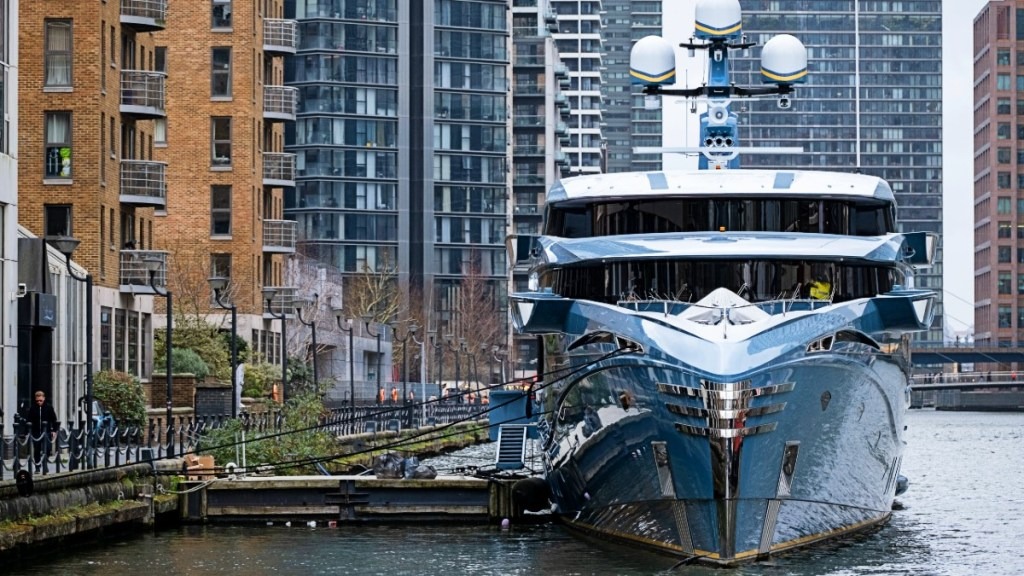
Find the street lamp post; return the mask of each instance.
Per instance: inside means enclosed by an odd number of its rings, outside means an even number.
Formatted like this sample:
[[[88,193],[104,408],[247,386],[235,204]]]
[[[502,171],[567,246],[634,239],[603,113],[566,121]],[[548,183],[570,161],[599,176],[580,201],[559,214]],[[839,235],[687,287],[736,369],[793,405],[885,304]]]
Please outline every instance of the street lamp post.
[[[277,293],[277,289],[273,287],[265,287],[262,292],[266,303],[266,311],[272,318],[281,320],[281,331],[282,373],[281,396],[282,405],[286,399],[286,391],[288,379],[287,370],[287,349],[286,322],[287,312],[282,305],[282,311],[280,315],[276,314],[272,307],[272,301]]]
[[[340,329],[348,334],[349,370],[349,393],[352,415],[354,421],[355,394],[354,393],[354,352],[353,348],[354,344],[354,328],[352,319],[348,319],[343,323],[342,319],[343,311],[339,308],[335,308],[334,312],[337,324]]]
[[[444,338],[454,353],[455,361],[455,391],[458,396],[455,401],[461,403],[462,401],[460,383],[461,377],[461,352],[464,347],[465,349],[465,341],[462,337],[456,341],[451,335],[448,335]]]
[[[80,239],[62,236],[46,240],[65,256],[68,275],[78,282],[84,282],[86,291],[85,300],[86,317],[85,322],[85,350],[86,414],[86,465],[92,467],[94,463],[94,455],[91,449],[93,442],[94,427],[92,422],[93,398],[93,277],[89,272],[82,276],[76,275],[71,266],[71,255],[80,243]]]
[[[311,328],[312,350],[312,365],[314,385],[318,397],[320,393],[320,382],[318,377],[317,358],[317,333],[316,318],[319,306],[319,295],[315,292],[311,301],[313,305],[313,312],[311,320],[308,321],[304,320],[301,306],[296,306],[296,314],[300,323]]]
[[[426,425],[426,404],[427,398],[425,392],[426,372],[427,362],[425,352],[425,346],[426,340],[417,340],[413,332],[412,337],[413,342],[419,346],[421,395],[420,401],[421,411],[421,417],[420,426]]]
[[[367,315],[363,317],[363,323],[368,334],[376,339],[376,360],[375,364],[376,380],[378,398],[382,389],[381,384],[381,374],[380,370],[381,364],[381,332],[374,333],[370,328],[370,325],[373,320],[371,316]]]
[[[222,299],[223,294],[228,284],[228,279],[223,277],[210,277],[208,281],[213,291],[216,304],[221,308],[229,310],[231,314],[231,384],[232,396],[231,400],[232,408],[231,413],[233,418],[238,418],[238,403],[237,399],[240,395],[238,388],[240,385],[237,381],[238,360],[237,351],[237,308],[233,303],[227,304]]]
[[[148,277],[150,286],[156,294],[166,298],[167,306],[166,314],[167,322],[165,382],[166,410],[167,429],[166,433],[167,439],[167,457],[175,457],[175,452],[173,444],[172,379],[173,318],[173,303],[172,292],[167,289],[160,289],[156,284],[156,272],[164,265],[164,261],[157,257],[143,258],[143,264],[148,272]]]
[[[398,338],[398,331],[392,326],[393,339],[402,345],[403,362],[402,369],[403,388],[402,392],[403,396],[403,404],[408,404],[408,392],[407,387],[408,379],[407,348],[406,343],[409,341],[410,337],[414,337],[418,329],[417,325],[413,324],[407,327],[404,338]]]
[[[438,393],[437,398],[440,399],[442,395],[442,385],[443,379],[444,357],[442,349],[443,344],[441,340],[438,336],[436,330],[428,330],[428,334],[431,346],[434,350],[435,354],[435,371],[437,378],[437,385]]]

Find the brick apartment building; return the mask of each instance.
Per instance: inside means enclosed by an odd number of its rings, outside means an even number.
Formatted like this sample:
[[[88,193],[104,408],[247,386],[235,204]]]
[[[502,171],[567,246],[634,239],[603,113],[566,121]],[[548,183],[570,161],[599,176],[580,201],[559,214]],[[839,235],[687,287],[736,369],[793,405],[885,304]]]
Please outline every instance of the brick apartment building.
[[[229,328],[230,317],[218,315],[207,280],[211,276],[230,280],[224,298],[238,306],[238,333],[275,364],[281,360],[280,322],[264,311],[263,288],[276,286],[273,313],[294,312],[294,288],[284,288],[285,259],[295,251],[295,222],[283,220],[282,186],[294,186],[295,155],[284,153],[284,123],[295,121],[298,89],[283,86],[284,58],[297,48],[297,23],[284,17],[283,0],[177,2],[168,13],[166,29],[154,33],[155,67],[167,75],[167,117],[157,122],[154,157],[166,162],[168,193],[166,211],[159,213],[154,221],[156,245],[168,252],[171,264],[168,281],[175,292],[175,305],[210,314],[208,320]]]
[[[167,207],[166,165],[154,159],[155,120],[165,118],[165,75],[155,69],[156,52],[151,32],[164,28],[168,0],[130,0],[93,2],[63,1],[20,3],[20,41],[18,175],[20,201],[19,222],[36,236],[71,236],[82,241],[73,258],[91,272],[95,283],[93,317],[95,329],[93,341],[96,370],[114,368],[146,378],[152,370],[152,321],[153,301],[145,259],[154,258],[165,264],[165,253],[154,249],[154,211]],[[163,283],[165,268],[162,264],[155,281]]]
[[[295,251],[295,223],[282,220],[282,187],[294,185],[294,155],[283,153],[284,122],[294,121],[298,91],[283,85],[283,57],[297,48],[296,22],[283,19],[283,0],[214,0],[169,4],[167,0],[103,0],[99,2],[60,1],[20,3],[21,55],[28,65],[20,76],[21,97],[18,180],[23,194],[19,221],[37,236],[71,236],[82,241],[72,257],[94,277],[94,369],[119,369],[147,379],[153,371],[152,333],[166,322],[164,298],[154,298],[146,262],[160,261],[153,283],[174,293],[175,311],[201,314],[228,329],[231,318],[215,304],[207,278],[218,276],[230,280],[225,299],[238,306],[238,333],[273,362],[281,362],[280,322],[264,309],[264,287],[283,287],[284,258]],[[294,290],[280,288],[275,295],[273,312],[293,311]]]

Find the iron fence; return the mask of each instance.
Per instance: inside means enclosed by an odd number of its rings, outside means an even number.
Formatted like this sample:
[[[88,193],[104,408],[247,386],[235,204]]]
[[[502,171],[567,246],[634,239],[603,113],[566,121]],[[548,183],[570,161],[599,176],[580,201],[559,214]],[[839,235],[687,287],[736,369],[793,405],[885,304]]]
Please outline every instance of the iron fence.
[[[171,419],[169,435],[166,418],[151,417],[145,427],[101,427],[94,430],[90,445],[86,428],[78,425],[62,427],[54,436],[45,426],[38,436],[31,434],[24,423],[16,423],[14,436],[0,439],[0,481],[11,478],[20,470],[27,469],[35,476],[153,461],[167,458],[169,454],[181,455],[195,451],[205,433],[225,426],[232,418],[228,415],[216,416],[182,416]],[[333,407],[321,420],[321,427],[338,437],[359,434],[401,430],[457,423],[487,417],[480,405],[431,403],[426,405]],[[278,411],[239,415],[244,433],[259,435],[285,432],[283,412]]]

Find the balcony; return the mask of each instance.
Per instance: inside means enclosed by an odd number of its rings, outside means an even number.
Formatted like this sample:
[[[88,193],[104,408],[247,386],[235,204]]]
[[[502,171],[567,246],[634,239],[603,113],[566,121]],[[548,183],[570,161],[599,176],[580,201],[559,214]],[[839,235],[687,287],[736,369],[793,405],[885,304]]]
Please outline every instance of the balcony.
[[[513,178],[513,186],[545,186],[545,178],[543,175],[525,174],[516,174]]]
[[[554,73],[556,78],[569,78],[569,69],[567,65],[559,61],[554,67]]]
[[[513,148],[513,153],[514,157],[537,156],[544,156],[546,151],[545,146],[541,145],[515,145]]]
[[[294,122],[296,118],[297,107],[298,103],[298,89],[294,87],[282,86],[264,86],[264,101],[263,116],[266,121],[271,122]]]
[[[165,29],[168,0],[120,0],[120,23],[139,32],[151,32]]]
[[[148,268],[144,265],[145,260],[156,259],[162,260],[162,264],[155,274],[155,283],[159,286],[167,287],[167,270],[168,252],[145,250],[120,250],[120,292],[134,294],[154,294],[155,292],[150,285]]]
[[[264,152],[263,155],[263,182],[264,186],[273,187],[295,187],[296,159],[296,155],[291,153]]]
[[[570,105],[568,97],[563,93],[560,92],[556,94],[554,101],[557,107],[561,109],[565,110],[569,109]]]
[[[141,70],[121,70],[120,101],[120,113],[142,119],[162,118],[166,116],[165,106],[166,88],[166,73],[156,72]]]
[[[272,19],[268,18],[264,19],[263,32],[263,48],[265,53],[272,55],[284,55],[295,54],[298,46],[298,35],[297,31],[298,27],[297,21],[288,19]]]
[[[295,253],[296,243],[297,222],[289,220],[263,220],[263,253],[270,253],[291,254]]]
[[[120,163],[120,202],[129,206],[143,207],[166,208],[167,189],[166,170],[166,163],[140,160],[122,159]]]
[[[544,86],[536,82],[524,82],[513,85],[513,97],[538,96],[543,96],[545,92]]]
[[[263,319],[275,319],[272,314],[276,314],[279,318],[282,313],[286,314],[289,318],[294,316],[294,312],[297,299],[297,288],[293,286],[283,286],[275,287],[267,286],[267,288],[274,288],[276,292],[269,309],[266,302],[261,295],[263,314]]]
[[[543,206],[539,204],[515,203],[513,213],[516,216],[543,216]]]
[[[567,155],[563,151],[559,150],[555,156],[555,160],[556,164],[564,167],[569,165],[569,159]]]
[[[565,122],[557,122],[555,130],[555,134],[562,136],[563,135],[569,135],[568,126]]]

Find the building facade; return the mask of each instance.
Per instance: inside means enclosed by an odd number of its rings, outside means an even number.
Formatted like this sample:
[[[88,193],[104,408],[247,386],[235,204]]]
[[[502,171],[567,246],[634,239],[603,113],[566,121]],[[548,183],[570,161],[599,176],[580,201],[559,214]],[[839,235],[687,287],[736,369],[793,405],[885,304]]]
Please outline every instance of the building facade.
[[[570,80],[569,90],[555,102],[559,105],[567,105],[570,110],[568,126],[571,141],[563,149],[568,158],[570,175],[596,174],[606,171],[605,142],[602,135],[603,116],[605,107],[602,101],[603,79],[603,44],[602,30],[604,13],[601,0],[549,0],[557,20],[557,29],[553,34],[560,59],[567,67]]]
[[[633,43],[649,35],[663,36],[662,4],[661,0],[604,0],[602,73],[603,111],[602,135],[606,142],[607,172],[652,171],[662,170],[661,154],[634,154],[634,147],[662,147],[662,108],[646,109],[642,95],[636,93],[629,74],[629,58]]]
[[[0,0],[0,252],[2,256],[0,263],[0,288],[5,294],[16,293],[18,289],[17,266],[18,177],[17,153],[19,108],[18,93],[18,57],[19,51],[18,44],[19,0]],[[7,436],[13,433],[13,415],[18,405],[19,390],[17,384],[17,302],[4,297],[0,310],[0,375],[3,383],[0,387],[0,411],[9,416],[0,419],[0,435]]]
[[[351,278],[363,274],[394,275],[403,295],[422,294],[422,312],[399,311],[400,318],[419,317],[438,335],[472,338],[471,328],[487,324],[466,318],[461,285],[467,275],[481,279],[499,311],[504,311],[507,279],[504,243],[511,217],[510,16],[507,0],[310,0],[295,3],[301,45],[286,71],[285,83],[298,89],[300,96],[295,130],[286,133],[286,149],[296,155],[296,187],[285,196],[285,215],[297,221],[300,250]]]
[[[571,145],[568,123],[570,115],[570,100],[567,94],[571,87],[569,68],[559,57],[553,34],[558,31],[558,16],[546,2],[518,2],[513,5],[513,101],[512,106],[513,128],[513,230],[515,234],[541,234],[546,193],[569,170],[570,160],[562,148]],[[536,372],[537,338],[514,336],[511,357],[516,376],[525,376]],[[525,265],[512,268],[512,291],[526,291],[528,279]]]
[[[166,26],[167,5],[166,1],[81,3],[68,0],[44,3],[22,2],[19,8],[20,46],[18,156],[19,221],[31,234],[40,237],[74,237],[82,242],[72,256],[94,277],[93,327],[94,369],[117,369],[146,379],[152,370],[152,290],[145,260],[158,261],[157,284],[165,282],[166,253],[154,249],[154,210],[167,207],[166,165],[154,158],[155,120],[166,117],[165,75],[156,70],[152,33]],[[83,339],[77,339],[67,357],[78,363],[85,357]]]
[[[975,343],[1003,347],[1024,346],[1024,122],[1019,121],[1024,113],[1024,2],[989,2],[974,19],[974,227]]]
[[[285,282],[286,259],[295,252],[296,223],[283,218],[283,188],[295,185],[295,156],[284,152],[285,126],[294,123],[298,104],[298,90],[284,85],[284,58],[298,49],[298,33],[296,20],[284,17],[284,1],[216,0],[176,4],[167,16],[167,28],[154,34],[155,68],[166,75],[167,116],[158,120],[154,140],[155,156],[166,164],[168,199],[154,220],[157,245],[166,250],[170,261],[168,280],[178,312],[197,314],[227,330],[231,319],[213,300],[208,277],[228,279],[221,299],[237,306],[237,334],[270,363],[282,363],[281,314],[293,317],[296,289]],[[272,306],[267,305],[266,289],[273,289]]]
[[[741,157],[744,168],[799,168],[856,171],[881,177],[891,183],[898,205],[897,221],[901,232],[942,232],[942,136],[941,3],[937,0],[872,1],[742,0],[744,34],[759,46],[750,49],[747,57],[740,54],[733,69],[733,80],[742,85],[760,84],[760,47],[777,33],[796,34],[808,50],[809,81],[797,89],[791,110],[779,110],[774,99],[738,103],[749,110],[740,114],[740,146],[799,146],[805,154],[752,154]],[[939,296],[934,327],[920,338],[927,342],[942,343],[942,262],[940,245],[935,265],[916,274],[917,287],[935,290]]]

